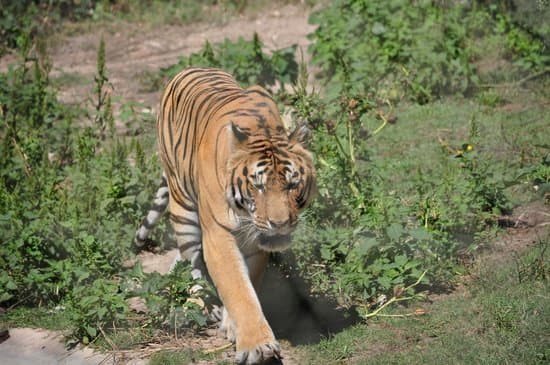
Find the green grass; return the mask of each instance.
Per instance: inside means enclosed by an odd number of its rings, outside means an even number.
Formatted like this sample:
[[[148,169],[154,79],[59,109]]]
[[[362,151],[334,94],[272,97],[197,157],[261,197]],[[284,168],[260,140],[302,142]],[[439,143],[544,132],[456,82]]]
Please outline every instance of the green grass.
[[[169,365],[192,364],[196,363],[197,361],[204,360],[216,361],[216,364],[221,365],[228,365],[233,363],[231,362],[218,359],[215,359],[215,355],[204,355],[201,351],[187,350],[182,351],[159,351],[152,355],[147,365]]]
[[[420,306],[426,311],[425,315],[406,318],[379,318],[346,330],[314,346],[299,348],[304,364],[496,364],[543,364],[550,360],[550,340],[548,336],[550,325],[550,308],[548,304],[550,284],[548,280],[550,260],[548,253],[540,255],[550,243],[547,235],[521,254],[519,258],[526,266],[534,265],[545,266],[547,280],[535,275],[527,276],[520,282],[518,278],[518,263],[508,254],[499,259],[488,259],[477,264],[472,270],[473,281],[469,282],[462,290],[443,296],[432,303],[412,303],[409,308],[394,309],[391,314],[408,313]]]
[[[149,365],[174,365],[190,363],[194,362],[195,360],[194,352],[190,351],[180,351],[176,352],[168,351],[163,351],[155,353],[150,359]]]
[[[509,111],[504,108],[492,108],[481,105],[475,101],[464,99],[450,99],[425,105],[401,105],[395,112],[398,119],[396,124],[386,126],[382,133],[370,141],[370,146],[374,152],[371,156],[373,163],[391,167],[392,181],[396,183],[391,189],[407,188],[407,182],[419,169],[435,175],[441,172],[445,167],[458,161],[454,157],[464,143],[471,143],[481,159],[498,165],[492,167],[500,174],[492,178],[512,183],[518,179],[518,170],[527,165],[537,163],[544,151],[542,147],[547,141],[546,130],[549,122],[544,105],[525,103],[523,107],[515,111]],[[516,204],[525,203],[531,196],[518,195],[519,188],[515,185],[508,197],[514,200]],[[470,134],[473,122],[477,126],[478,134],[474,139]]]
[[[4,328],[15,327],[19,327],[42,328],[52,330],[63,330],[67,328],[71,325],[70,321],[66,315],[64,308],[60,307],[52,309],[46,308],[36,308],[18,307],[9,311],[7,315],[0,317],[0,327]]]

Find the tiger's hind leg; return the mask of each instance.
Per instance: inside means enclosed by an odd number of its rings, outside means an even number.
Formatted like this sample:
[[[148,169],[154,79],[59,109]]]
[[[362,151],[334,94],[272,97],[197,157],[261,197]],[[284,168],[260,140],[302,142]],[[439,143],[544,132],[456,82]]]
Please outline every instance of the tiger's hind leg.
[[[154,202],[152,207],[142,221],[134,237],[134,243],[136,247],[141,249],[149,243],[148,237],[151,231],[158,222],[167,208],[169,203],[169,191],[165,173],[163,172],[160,185],[156,192]]]
[[[201,231],[199,226],[197,213],[193,209],[187,210],[174,202],[170,197],[170,192],[166,175],[163,171],[160,185],[156,192],[154,202],[152,207],[142,221],[134,237],[134,243],[136,247],[140,249],[149,244],[149,234],[156,225],[170,204],[170,220],[174,230],[179,250],[179,254],[172,263],[169,271],[172,271],[177,262],[182,260],[182,257],[190,261],[192,265],[192,272],[193,278],[201,278],[206,269],[202,256],[201,241]]]
[[[193,210],[189,210],[171,201],[169,210],[170,212],[170,220],[173,228],[181,258],[185,259],[190,261],[192,268],[191,274],[194,279],[201,278],[206,274],[206,267],[202,253],[202,235],[198,219],[198,214]],[[176,265],[175,261],[172,266]]]

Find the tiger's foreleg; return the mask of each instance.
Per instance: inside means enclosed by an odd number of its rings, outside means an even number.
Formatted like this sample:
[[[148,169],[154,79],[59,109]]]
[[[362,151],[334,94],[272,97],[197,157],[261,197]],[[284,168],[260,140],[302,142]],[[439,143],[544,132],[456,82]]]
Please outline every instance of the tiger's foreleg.
[[[244,259],[239,249],[234,236],[223,227],[218,226],[215,219],[204,219],[201,215],[201,222],[210,228],[203,233],[203,244],[204,256],[209,274],[228,313],[231,322],[234,326],[236,338],[237,356],[237,361],[242,364],[256,364],[264,360],[272,358],[280,358],[280,347],[274,336],[273,332],[264,316]],[[260,265],[252,270],[260,272]]]
[[[249,278],[257,294],[269,259],[269,253],[259,250],[244,255]],[[220,330],[230,341],[234,342],[236,337],[234,330],[234,324],[232,321],[226,308],[223,306],[220,321]]]

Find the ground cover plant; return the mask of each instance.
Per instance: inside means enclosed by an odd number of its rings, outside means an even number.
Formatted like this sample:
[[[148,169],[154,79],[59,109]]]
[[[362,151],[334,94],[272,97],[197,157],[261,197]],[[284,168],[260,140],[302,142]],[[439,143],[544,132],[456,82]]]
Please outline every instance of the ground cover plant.
[[[277,256],[284,272],[305,278],[313,294],[326,295],[368,320],[385,314],[412,317],[403,322],[377,322],[374,330],[359,325],[306,351],[304,362],[323,363],[373,361],[377,363],[439,363],[447,357],[459,359],[471,345],[466,334],[450,336],[449,328],[459,329],[446,316],[449,312],[467,328],[483,335],[479,358],[463,358],[465,363],[484,357],[487,363],[518,362],[534,363],[548,360],[543,333],[546,308],[541,297],[529,302],[536,292],[547,291],[548,261],[546,236],[536,246],[498,271],[481,274],[472,289],[475,314],[453,297],[428,311],[437,314],[419,322],[411,303],[429,293],[451,290],[481,252],[490,247],[500,229],[499,223],[515,206],[536,199],[547,203],[550,187],[547,103],[549,59],[546,28],[532,30],[516,21],[504,2],[489,6],[480,3],[444,5],[421,1],[413,10],[403,1],[377,2],[344,0],[331,2],[313,13],[310,21],[317,25],[309,51],[313,67],[298,63],[294,46],[266,53],[260,35],[218,44],[205,43],[201,51],[183,56],[178,63],[152,76],[149,87],[160,88],[163,81],[189,65],[220,67],[232,73],[245,86],[258,83],[273,91],[282,111],[291,113],[294,123],[309,123],[318,173],[318,200],[304,215],[292,251]],[[160,174],[152,132],[131,137],[119,135],[115,129],[108,69],[105,65],[104,45],[99,48],[91,112],[61,104],[49,75],[51,65],[34,38],[19,30],[7,46],[16,48],[20,58],[0,75],[0,227],[3,242],[0,246],[0,307],[9,308],[7,322],[29,324],[26,312],[48,326],[69,328],[72,342],[115,341],[125,348],[152,338],[159,331],[182,326],[189,329],[204,327],[206,317],[197,295],[211,294],[207,284],[192,281],[187,266],[179,265],[171,275],[144,274],[139,265],[128,268],[134,231],[149,205]],[[407,349],[400,355],[369,352],[356,342],[371,343],[388,340],[395,333],[401,334],[390,344]],[[127,298],[140,296],[148,306],[148,317],[137,315],[128,308]],[[130,114],[130,118],[144,125],[131,130],[153,130],[154,116]],[[193,358],[195,353],[174,354],[169,352],[156,355],[158,363]],[[166,222],[162,222],[153,239],[159,243],[171,241]],[[436,350],[431,351],[423,340],[438,337]],[[138,337],[131,340],[125,331],[140,326]],[[413,341],[423,350],[420,358],[415,355]],[[205,288],[201,294],[191,290],[196,283]],[[311,77],[318,86],[311,90]],[[386,305],[398,302],[406,307]]]
[[[407,316],[409,310],[403,308],[390,310],[387,314],[394,317],[373,319],[369,326],[356,326],[316,345],[314,349],[307,349],[302,360],[303,364],[402,364],[470,363],[475,364],[500,364],[505,363],[544,364],[548,359],[548,340],[543,333],[548,325],[548,310],[543,293],[548,291],[548,280],[541,277],[548,274],[549,256],[544,252],[548,246],[548,235],[543,235],[531,241],[529,247],[514,260],[510,254],[505,260],[493,258],[473,266],[470,271],[476,280],[467,287],[433,303],[416,303],[414,309],[423,316]]]
[[[131,244],[136,225],[146,207],[160,174],[156,157],[146,157],[140,141],[115,136],[109,96],[105,89],[108,82],[104,61],[104,47],[100,45],[95,91],[95,114],[87,121],[80,121],[76,126],[75,119],[86,114],[58,103],[48,78],[48,63],[40,56],[27,61],[27,53],[1,77],[0,100],[2,120],[0,131],[2,142],[1,225],[3,240],[0,250],[0,299],[5,307],[62,307],[64,315],[71,319],[72,339],[87,343],[98,337],[103,330],[128,322],[127,298],[136,295],[146,297],[149,301],[155,324],[164,323],[169,313],[168,308],[181,305],[192,320],[201,324],[204,320],[197,307],[185,301],[192,296],[189,290],[194,283],[190,276],[185,280],[185,270],[161,280],[154,275],[145,275],[137,268],[125,275],[122,262],[131,257]]]

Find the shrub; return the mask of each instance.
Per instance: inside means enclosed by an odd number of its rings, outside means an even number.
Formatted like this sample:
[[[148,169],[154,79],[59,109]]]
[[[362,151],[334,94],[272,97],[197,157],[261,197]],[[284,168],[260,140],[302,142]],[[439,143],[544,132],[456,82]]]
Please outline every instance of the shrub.
[[[269,56],[263,50],[263,45],[256,32],[250,42],[241,38],[235,42],[226,39],[223,43],[213,46],[207,41],[201,50],[188,56],[181,57],[178,63],[162,70],[161,76],[167,79],[172,77],[185,68],[192,66],[213,67],[222,69],[233,75],[243,86],[258,85],[269,88],[275,86],[277,81],[281,89],[287,84],[294,83],[296,80],[298,69],[295,57],[296,46],[273,51]]]
[[[393,99],[405,98],[424,103],[441,95],[458,92],[463,93],[467,91],[475,80],[475,73],[470,64],[470,56],[465,46],[468,29],[461,20],[465,15],[465,8],[457,6],[436,6],[429,2],[421,2],[411,7],[408,1],[394,0],[387,2],[380,2],[349,0],[334,1],[328,6],[311,14],[310,22],[319,26],[311,36],[313,42],[310,47],[313,62],[319,66],[328,87],[330,95],[335,96],[340,93],[342,85],[348,80],[363,94],[372,93],[379,97]]]
[[[128,311],[125,301],[131,293],[122,290],[121,277],[126,277],[122,262],[132,257],[130,248],[136,228],[151,200],[160,175],[159,163],[154,154],[145,154],[141,142],[122,138],[105,133],[106,121],[113,117],[103,109],[108,103],[99,102],[97,112],[100,117],[91,128],[73,124],[73,120],[82,114],[59,103],[49,83],[48,69],[38,58],[10,67],[6,74],[0,74],[0,229],[3,241],[0,250],[0,303],[4,306],[24,305],[29,306],[64,307],[71,322],[73,339],[89,343],[108,329],[126,324]],[[189,286],[192,280],[181,280],[188,266],[178,269],[179,279],[172,276],[156,285],[157,292],[175,285]],[[176,307],[173,296],[168,298],[159,295],[156,302],[164,303],[161,309]],[[202,319],[193,307],[183,313],[183,318]],[[191,294],[178,289],[174,295],[185,301]],[[98,86],[97,95],[101,98],[104,94]],[[106,81],[104,72],[97,80]],[[157,279],[146,277],[143,282]]]

